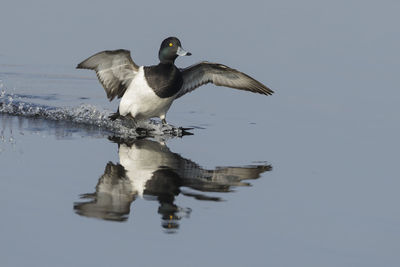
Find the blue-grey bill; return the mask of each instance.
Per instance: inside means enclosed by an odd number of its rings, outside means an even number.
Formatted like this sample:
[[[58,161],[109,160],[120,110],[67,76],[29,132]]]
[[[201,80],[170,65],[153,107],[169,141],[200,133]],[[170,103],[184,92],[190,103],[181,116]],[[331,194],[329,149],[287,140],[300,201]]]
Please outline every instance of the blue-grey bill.
[[[182,48],[179,46],[177,50],[176,54],[180,56],[190,56],[191,54],[191,53],[186,51]]]

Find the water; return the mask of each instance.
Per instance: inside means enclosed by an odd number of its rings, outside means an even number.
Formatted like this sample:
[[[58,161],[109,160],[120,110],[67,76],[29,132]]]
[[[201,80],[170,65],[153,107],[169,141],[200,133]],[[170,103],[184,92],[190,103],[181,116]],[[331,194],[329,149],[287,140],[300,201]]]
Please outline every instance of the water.
[[[163,265],[172,266],[399,266],[400,231],[398,162],[400,149],[399,90],[399,4],[392,2],[339,1],[328,3],[309,1],[244,2],[231,5],[226,13],[226,3],[205,1],[184,5],[175,1],[156,7],[150,2],[137,3],[117,2],[124,7],[110,13],[109,2],[96,6],[78,1],[57,3],[46,1],[18,3],[6,0],[2,6],[0,56],[0,266],[103,266],[126,265],[149,266]],[[156,120],[139,125],[149,131],[137,132],[126,122],[110,122],[106,117],[116,110],[118,102],[108,102],[93,72],[74,69],[77,63],[94,53],[105,49],[124,48],[132,50],[133,59],[139,64],[155,64],[160,40],[169,35],[177,35],[192,56],[176,60],[179,67],[184,67],[201,60],[216,61],[241,70],[264,82],[277,93],[271,97],[207,85],[175,101],[166,118],[172,126],[165,128]],[[191,128],[189,136],[182,133],[183,128]],[[142,27],[132,27],[139,20]]]

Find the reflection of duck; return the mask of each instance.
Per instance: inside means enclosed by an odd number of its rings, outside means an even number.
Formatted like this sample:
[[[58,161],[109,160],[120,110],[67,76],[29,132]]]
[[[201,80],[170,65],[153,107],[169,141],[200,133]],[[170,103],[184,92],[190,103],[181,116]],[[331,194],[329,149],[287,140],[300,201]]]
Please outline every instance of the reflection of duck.
[[[242,167],[218,167],[214,170],[206,170],[190,160],[183,158],[179,155],[170,151],[164,144],[148,140],[136,140],[129,144],[123,143],[119,145],[119,152],[120,164],[108,163],[103,174],[97,184],[95,193],[82,195],[92,201],[75,203],[74,208],[79,215],[117,221],[126,221],[130,211],[130,204],[137,196],[157,200],[160,204],[158,211],[163,220],[163,228],[178,228],[177,222],[181,217],[190,215],[190,210],[179,207],[174,204],[175,197],[181,193],[187,196],[202,200],[219,201],[221,198],[208,196],[201,192],[229,192],[232,186],[245,186],[250,184],[241,182],[246,179],[257,179],[261,173],[272,170],[270,165],[262,165]],[[181,187],[193,189],[195,190],[185,190]]]

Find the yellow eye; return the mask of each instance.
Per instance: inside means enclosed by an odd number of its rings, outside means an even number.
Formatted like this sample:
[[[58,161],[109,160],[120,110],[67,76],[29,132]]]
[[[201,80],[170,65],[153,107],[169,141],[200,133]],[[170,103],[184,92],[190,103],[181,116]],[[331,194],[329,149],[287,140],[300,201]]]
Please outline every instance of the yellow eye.
[[[172,47],[174,45],[171,43],[169,43],[169,46]]]

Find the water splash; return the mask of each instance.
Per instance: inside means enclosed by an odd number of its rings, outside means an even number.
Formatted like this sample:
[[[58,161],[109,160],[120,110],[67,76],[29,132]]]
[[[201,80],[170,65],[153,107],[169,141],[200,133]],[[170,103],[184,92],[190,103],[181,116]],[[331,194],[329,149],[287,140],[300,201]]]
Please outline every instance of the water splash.
[[[175,127],[171,125],[165,125],[153,120],[134,123],[129,120],[117,120],[113,121],[108,118],[110,111],[104,110],[100,110],[96,107],[88,104],[84,104],[74,107],[54,107],[22,101],[20,95],[8,94],[3,89],[0,93],[0,113],[17,116],[36,118],[59,122],[68,123],[77,126],[96,128],[108,135],[112,135],[116,137],[129,139],[147,136],[181,136],[185,134],[185,129]]]

